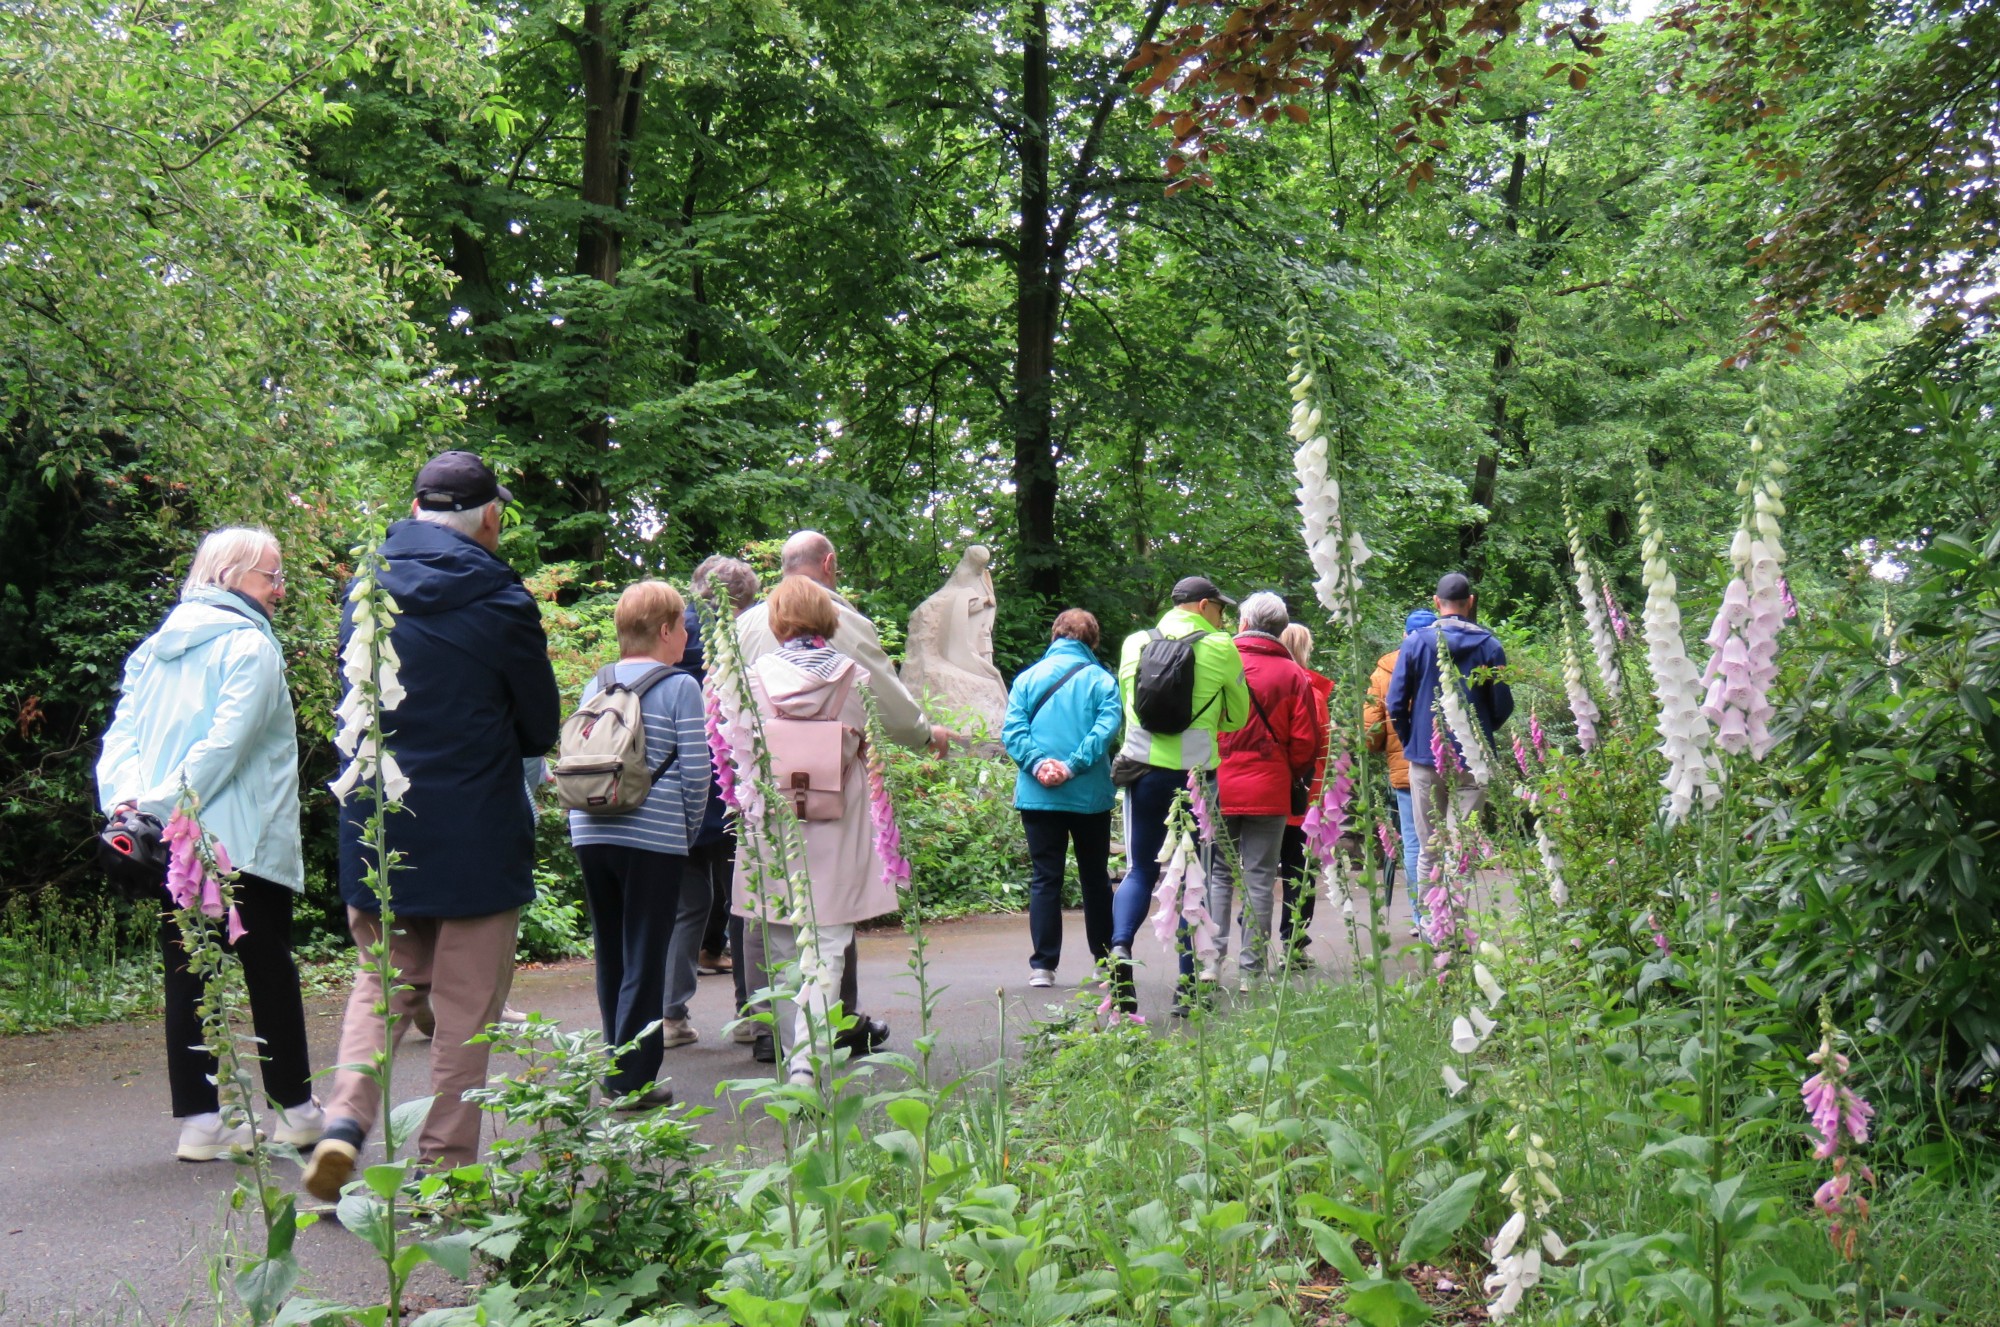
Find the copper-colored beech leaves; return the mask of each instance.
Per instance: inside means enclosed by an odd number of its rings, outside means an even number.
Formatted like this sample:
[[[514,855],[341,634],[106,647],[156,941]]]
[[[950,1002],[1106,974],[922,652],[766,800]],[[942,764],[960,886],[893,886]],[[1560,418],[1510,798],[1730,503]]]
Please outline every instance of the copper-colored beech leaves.
[[[1275,123],[1282,115],[1301,125],[1308,120],[1308,101],[1374,69],[1406,81],[1406,121],[1395,130],[1401,152],[1435,139],[1424,131],[1442,129],[1491,63],[1493,49],[1516,33],[1532,7],[1527,0],[1267,0],[1245,5],[1226,0],[1185,0],[1180,11],[1192,20],[1139,48],[1128,68],[1146,71],[1140,95],[1166,94],[1184,105],[1155,117],[1155,126],[1171,124],[1170,192],[1212,179],[1204,167],[1230,134],[1249,125]],[[1546,28],[1544,36],[1551,41],[1567,39],[1577,58],[1557,65],[1549,72],[1582,87],[1603,40],[1593,9],[1585,6],[1575,18]],[[1412,185],[1430,176],[1420,159],[1408,168]],[[1219,24],[1201,21],[1203,12],[1222,15]]]

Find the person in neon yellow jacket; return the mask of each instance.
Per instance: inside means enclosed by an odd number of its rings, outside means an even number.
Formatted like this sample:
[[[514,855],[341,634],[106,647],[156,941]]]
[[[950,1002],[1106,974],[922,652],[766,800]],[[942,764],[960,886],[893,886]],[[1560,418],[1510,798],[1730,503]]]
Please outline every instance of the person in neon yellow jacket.
[[[1166,822],[1175,794],[1186,785],[1188,770],[1201,771],[1212,792],[1214,771],[1221,759],[1219,735],[1240,730],[1250,717],[1250,703],[1242,659],[1224,624],[1224,609],[1235,604],[1206,577],[1190,576],[1178,581],[1172,591],[1173,606],[1152,630],[1130,634],[1122,646],[1119,675],[1125,710],[1126,739],[1114,765],[1114,781],[1124,788],[1128,873],[1115,894],[1112,945],[1114,996],[1128,1013],[1136,1008],[1130,973],[1131,945],[1143,922],[1160,869],[1157,857],[1166,835]],[[1156,631],[1165,639],[1192,639],[1194,670],[1190,724],[1178,733],[1150,732],[1141,721],[1135,699],[1141,656]],[[1192,955],[1183,949],[1180,960],[1183,978],[1192,977]],[[1185,1014],[1185,1001],[1176,1001],[1174,1013]]]

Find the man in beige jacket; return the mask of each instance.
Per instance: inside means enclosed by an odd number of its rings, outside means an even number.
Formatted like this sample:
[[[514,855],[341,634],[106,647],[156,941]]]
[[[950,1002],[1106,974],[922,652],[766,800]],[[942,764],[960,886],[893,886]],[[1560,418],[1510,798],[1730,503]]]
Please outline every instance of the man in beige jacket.
[[[781,553],[781,575],[811,579],[829,590],[839,613],[839,626],[827,644],[866,668],[884,734],[899,745],[944,756],[954,735],[928,719],[919,701],[904,687],[883,648],[875,625],[838,593],[838,556],[831,540],[817,531],[803,530],[788,538]],[[851,945],[844,964],[841,1004],[857,1021],[839,1042],[852,1052],[864,1053],[880,1047],[890,1034],[887,1022],[858,1013],[858,961]],[[735,623],[745,664],[779,649],[769,625],[767,603],[759,602],[741,615]],[[769,985],[761,926],[745,925],[745,956],[750,990]],[[776,1050],[768,1032],[759,1032],[752,1054],[759,1062],[773,1062]]]

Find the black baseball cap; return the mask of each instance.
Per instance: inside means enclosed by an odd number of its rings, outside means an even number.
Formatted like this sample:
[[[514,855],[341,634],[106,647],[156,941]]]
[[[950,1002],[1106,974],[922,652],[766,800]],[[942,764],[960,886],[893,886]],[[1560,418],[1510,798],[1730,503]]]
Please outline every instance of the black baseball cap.
[[[1439,581],[1435,592],[1438,599],[1447,602],[1462,602],[1473,597],[1473,588],[1469,578],[1462,573],[1455,572],[1444,575]]]
[[[513,502],[511,491],[499,484],[493,472],[480,457],[469,451],[451,450],[434,457],[420,470],[415,483],[415,495],[418,505],[425,510],[444,511],[461,511],[477,509],[497,499],[504,503]]]
[[[1237,601],[1221,592],[1210,579],[1200,576],[1188,576],[1176,582],[1171,593],[1172,603],[1185,604],[1206,600],[1215,601],[1233,607]]]

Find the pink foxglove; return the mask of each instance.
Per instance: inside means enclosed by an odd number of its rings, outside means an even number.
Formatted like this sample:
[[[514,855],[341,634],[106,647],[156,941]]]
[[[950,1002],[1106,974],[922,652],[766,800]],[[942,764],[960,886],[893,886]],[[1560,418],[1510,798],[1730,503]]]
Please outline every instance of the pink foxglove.
[[[1787,467],[1781,459],[1769,454],[1753,419],[1749,425],[1752,458],[1763,458],[1760,470],[1740,481],[1738,492],[1747,499],[1740,524],[1729,549],[1734,572],[1706,641],[1713,650],[1703,680],[1708,684],[1702,712],[1716,725],[1715,744],[1728,753],[1746,751],[1760,761],[1776,741],[1768,726],[1775,712],[1768,696],[1775,678],[1778,635],[1787,614],[1782,566],[1786,558],[1777,518],[1784,515],[1781,478]]]

